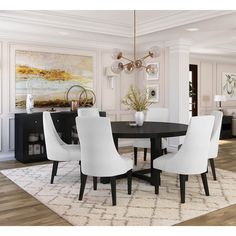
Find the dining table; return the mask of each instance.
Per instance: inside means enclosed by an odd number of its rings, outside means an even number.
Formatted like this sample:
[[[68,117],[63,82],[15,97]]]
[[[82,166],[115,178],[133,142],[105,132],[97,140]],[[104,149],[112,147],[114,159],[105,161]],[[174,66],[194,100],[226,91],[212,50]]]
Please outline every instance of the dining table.
[[[140,179],[147,181],[152,185],[154,185],[154,176],[152,171],[153,169],[153,161],[157,158],[162,155],[162,138],[177,137],[186,135],[188,125],[184,124],[167,122],[144,122],[142,126],[134,126],[133,122],[125,121],[112,121],[111,124],[114,143],[118,151],[119,145],[119,139],[130,139],[145,138],[150,139],[151,145],[150,154],[151,158],[150,163],[150,168],[133,171],[133,176]],[[101,183],[106,183],[108,179],[105,178],[101,179]]]

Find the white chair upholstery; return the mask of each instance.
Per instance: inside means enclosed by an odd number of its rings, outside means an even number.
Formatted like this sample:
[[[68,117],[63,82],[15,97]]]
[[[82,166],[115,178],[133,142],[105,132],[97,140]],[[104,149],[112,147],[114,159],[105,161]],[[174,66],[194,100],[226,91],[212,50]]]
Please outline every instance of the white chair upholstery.
[[[110,120],[109,118],[101,117],[76,117],[76,123],[81,146],[81,170],[82,182],[80,190],[79,200],[82,200],[83,196],[84,189],[86,182],[87,175],[97,177],[111,177],[112,197],[113,205],[117,205],[116,204],[115,176],[128,173],[128,193],[131,194],[131,177],[133,165],[133,161],[131,159],[120,156],[116,149],[113,139],[111,127]]]
[[[90,117],[99,117],[99,112],[97,108],[78,108],[77,112],[79,117],[85,116]]]
[[[213,128],[214,120],[214,116],[199,116],[197,117],[192,117],[190,122],[184,142],[177,153],[164,155],[157,158],[153,161],[153,165],[156,170],[154,170],[154,174],[156,175],[155,192],[157,195],[159,193],[160,171],[164,171],[172,173],[180,174],[181,199],[181,203],[185,203],[185,183],[187,175],[192,175],[201,174],[202,179],[206,195],[210,195],[209,194],[206,175],[208,159],[210,140]]]
[[[72,145],[64,143],[59,136],[54,126],[51,116],[50,112],[43,112],[43,125],[46,148],[47,156],[48,159],[53,161],[53,166],[51,180],[51,185],[53,182],[55,174],[56,176],[59,161],[69,161],[80,160],[80,146],[78,145]]]
[[[210,142],[209,157],[209,159],[211,167],[214,180],[216,180],[216,176],[215,167],[214,158],[216,158],[218,156],[219,142],[220,135],[222,122],[223,114],[221,111],[214,111],[210,114],[213,115],[215,117],[213,129]]]
[[[147,112],[146,117],[146,121],[161,122],[168,122],[169,117],[169,113],[167,108],[150,108]],[[151,147],[150,139],[138,139],[133,142],[134,151],[134,161],[136,166],[137,164],[137,148],[144,148],[144,160],[146,160],[146,157],[147,149]],[[162,138],[162,149],[165,154],[167,154],[167,147],[168,145],[167,140],[166,138]]]

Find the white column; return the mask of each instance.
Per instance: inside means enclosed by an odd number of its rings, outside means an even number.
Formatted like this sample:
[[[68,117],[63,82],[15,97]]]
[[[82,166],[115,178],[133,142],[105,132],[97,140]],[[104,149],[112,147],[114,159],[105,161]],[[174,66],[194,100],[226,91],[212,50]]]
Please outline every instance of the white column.
[[[181,40],[171,41],[167,42],[168,52],[167,68],[168,74],[168,89],[167,87],[168,96],[169,118],[170,122],[188,124],[189,120],[189,50],[191,45],[189,41]],[[181,138],[172,138],[169,143],[170,147],[176,148],[181,141]]]

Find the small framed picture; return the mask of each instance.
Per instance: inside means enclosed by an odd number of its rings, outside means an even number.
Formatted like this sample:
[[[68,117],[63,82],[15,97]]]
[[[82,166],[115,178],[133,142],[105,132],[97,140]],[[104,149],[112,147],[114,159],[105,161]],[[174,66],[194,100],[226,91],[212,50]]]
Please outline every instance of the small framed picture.
[[[147,85],[147,96],[149,101],[152,102],[159,102],[159,84],[155,84],[153,85]]]
[[[147,67],[150,66],[150,73],[146,73],[146,79],[149,80],[158,80],[159,78],[159,74],[160,70],[159,72],[160,65],[159,67],[159,62],[154,62],[156,63],[149,63],[146,65]]]

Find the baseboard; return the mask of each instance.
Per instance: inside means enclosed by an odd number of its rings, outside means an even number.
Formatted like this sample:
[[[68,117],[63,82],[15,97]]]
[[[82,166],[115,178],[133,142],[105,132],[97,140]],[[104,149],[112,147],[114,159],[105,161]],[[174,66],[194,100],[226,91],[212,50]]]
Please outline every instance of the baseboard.
[[[14,154],[0,154],[0,162],[3,161],[5,161],[16,160]]]

